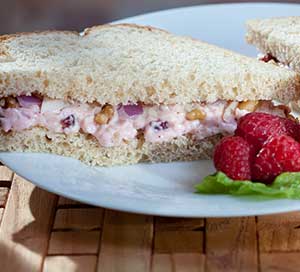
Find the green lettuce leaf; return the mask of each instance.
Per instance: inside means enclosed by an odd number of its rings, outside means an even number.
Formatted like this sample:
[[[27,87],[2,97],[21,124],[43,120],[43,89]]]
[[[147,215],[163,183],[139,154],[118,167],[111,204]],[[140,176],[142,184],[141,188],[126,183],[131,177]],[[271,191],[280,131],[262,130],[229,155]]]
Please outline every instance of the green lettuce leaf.
[[[300,172],[289,172],[283,173],[277,177],[271,185],[267,185],[262,183],[249,181],[243,181],[233,180],[227,176],[222,172],[217,172],[216,174],[205,177],[202,182],[196,185],[196,193],[209,194],[228,194],[241,196],[246,195],[252,195],[263,196],[273,198],[279,198],[300,199]]]

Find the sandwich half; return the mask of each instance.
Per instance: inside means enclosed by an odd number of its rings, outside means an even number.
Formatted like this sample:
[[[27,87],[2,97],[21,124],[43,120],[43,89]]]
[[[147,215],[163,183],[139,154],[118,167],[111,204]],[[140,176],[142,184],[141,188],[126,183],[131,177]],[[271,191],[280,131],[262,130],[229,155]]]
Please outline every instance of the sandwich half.
[[[262,111],[283,116],[288,115],[288,109],[283,106],[275,106],[270,100],[276,100],[284,103],[299,98],[299,76],[292,71],[252,59],[191,38],[177,36],[156,28],[122,24],[98,26],[88,29],[82,34],[57,31],[0,36],[0,151],[47,152],[79,159],[88,164],[105,166],[146,162],[163,162],[209,158],[216,143],[223,135],[232,134],[240,117],[252,111]]]
[[[247,21],[247,31],[246,38],[247,42],[256,46],[262,54],[262,58],[261,59],[267,62],[271,61],[291,69],[300,73],[300,59],[299,55],[300,51],[300,17],[274,17],[276,18],[264,19],[255,19]]]

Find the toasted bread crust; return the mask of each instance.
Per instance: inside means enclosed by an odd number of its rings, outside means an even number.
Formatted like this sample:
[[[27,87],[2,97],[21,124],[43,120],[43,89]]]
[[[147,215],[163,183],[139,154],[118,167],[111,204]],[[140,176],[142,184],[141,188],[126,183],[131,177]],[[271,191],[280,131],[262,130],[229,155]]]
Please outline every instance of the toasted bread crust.
[[[183,104],[200,101],[212,102],[219,99],[228,100],[266,100],[275,99],[283,101],[293,100],[299,97],[299,78],[295,73],[269,64],[260,63],[250,58],[190,38],[177,36],[156,28],[127,24],[98,26],[85,30],[82,36],[75,32],[51,31],[12,35],[0,37],[0,96],[27,94],[37,91],[44,95],[52,98],[76,100],[82,102],[97,102],[115,104],[142,101],[148,104],[168,104],[179,103]]]

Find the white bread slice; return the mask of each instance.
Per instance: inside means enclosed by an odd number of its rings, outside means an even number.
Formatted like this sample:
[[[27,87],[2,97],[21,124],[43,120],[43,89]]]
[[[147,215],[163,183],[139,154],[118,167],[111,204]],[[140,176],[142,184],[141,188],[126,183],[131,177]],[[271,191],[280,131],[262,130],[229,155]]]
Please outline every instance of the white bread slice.
[[[123,24],[125,25],[106,25],[94,27],[85,31],[83,36],[73,32],[61,32],[57,31],[9,35],[0,37],[0,96],[17,95],[23,92],[29,93],[36,91],[48,97],[62,99],[71,99],[83,102],[97,101],[103,104],[107,103],[114,104],[141,101],[148,104],[158,104],[189,103],[199,101],[213,102],[219,99],[226,100],[268,100],[275,99],[285,102],[299,98],[299,77],[293,72],[240,55],[190,38],[177,36],[155,28]]]
[[[257,19],[251,20],[247,22],[247,31],[246,38],[247,42],[254,45],[263,53],[269,53],[278,59],[282,63],[288,66],[295,71],[300,72],[300,17],[276,17],[278,18],[264,19]]]
[[[95,138],[80,133],[70,135],[51,133],[45,129],[36,127],[30,130],[26,130],[16,133],[12,132],[6,133],[0,130],[0,151],[40,152],[57,154],[75,158],[80,160],[89,165],[107,166],[131,164],[142,162],[158,162],[183,161],[188,161],[202,159],[207,159],[211,157],[213,148],[220,139],[222,135],[217,135],[201,140],[194,140],[186,136],[175,139],[169,142],[159,143],[144,143],[139,149],[137,140],[117,147],[105,148],[100,146]]]

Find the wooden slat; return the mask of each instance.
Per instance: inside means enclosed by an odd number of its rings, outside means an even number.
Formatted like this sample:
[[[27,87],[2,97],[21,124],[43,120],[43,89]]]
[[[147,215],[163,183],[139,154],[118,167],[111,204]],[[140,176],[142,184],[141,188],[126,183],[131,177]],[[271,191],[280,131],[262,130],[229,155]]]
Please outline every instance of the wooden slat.
[[[59,209],[62,208],[74,208],[78,207],[81,208],[88,207],[92,207],[92,206],[70,199],[63,197],[59,197],[58,203],[58,207]]]
[[[174,257],[173,261],[174,263],[175,271],[188,272],[200,272],[204,271],[205,258],[203,254],[191,253],[187,254],[175,254]]]
[[[203,231],[156,231],[155,236],[154,249],[155,253],[199,253],[203,252]]]
[[[260,252],[285,251],[289,251],[300,250],[300,212],[294,212],[292,213],[282,214],[278,215],[262,216],[258,217],[258,223],[257,225],[259,237],[259,246]]]
[[[272,272],[299,272],[299,253],[294,252],[291,252],[287,253],[262,253],[260,256],[260,271],[265,272],[263,271]]]
[[[176,267],[175,271],[204,271],[204,265],[203,242],[204,244],[203,235],[204,220],[200,219],[189,219],[167,218],[156,218],[154,245],[154,253],[152,261],[152,271],[173,271]]]
[[[0,233],[0,246],[3,250],[0,249],[1,271],[40,271],[44,255],[46,254],[51,226],[53,221],[54,214],[57,197],[54,195],[37,188],[30,183],[15,175],[4,213],[3,219],[1,224]]]
[[[98,271],[104,272],[109,271],[136,272],[143,271],[147,272],[150,268],[151,253],[153,229],[153,221],[152,217],[147,216],[123,213],[112,211],[106,211],[104,222],[98,267]]]
[[[203,254],[191,253],[185,254],[187,253],[176,253],[174,254],[155,254],[153,255],[152,264],[152,272],[171,272],[175,271],[186,272],[200,272],[204,271],[205,257]]]
[[[204,223],[203,219],[189,219],[167,218],[156,218],[155,230],[155,234],[154,249],[155,253],[186,253],[190,252],[199,253],[203,252],[203,229]]]
[[[89,254],[98,254],[98,248],[99,244],[100,230],[96,231],[76,231],[64,232],[66,231],[60,232],[61,231],[56,232],[52,232],[49,244],[49,248],[48,255],[56,255]]]
[[[10,169],[5,166],[1,165],[0,168],[0,181],[11,181],[12,179],[13,173]]]
[[[249,218],[235,218],[231,219],[227,218],[223,219],[207,219],[206,230],[206,270],[215,272],[220,271],[257,271],[257,259],[256,228],[255,217]]]
[[[58,229],[63,230],[67,229],[78,230],[91,230],[100,229],[102,224],[103,214],[103,210],[99,208],[77,208],[73,209],[71,208],[69,209],[61,209],[57,210],[53,229],[56,230]]]
[[[86,256],[82,255],[84,256],[48,256],[45,260],[43,272],[56,272],[60,271],[71,272],[77,272],[81,271],[88,272],[94,272],[96,267],[97,257],[95,256]]]
[[[204,220],[202,219],[193,219],[177,218],[157,217],[155,218],[156,222],[155,229],[157,231],[170,231],[174,230],[178,231],[191,230],[204,230]]]
[[[173,267],[172,255],[170,254],[153,254],[152,261],[151,272],[172,272],[174,271]]]
[[[0,207],[4,207],[8,196],[9,190],[8,188],[4,187],[0,187]]]

